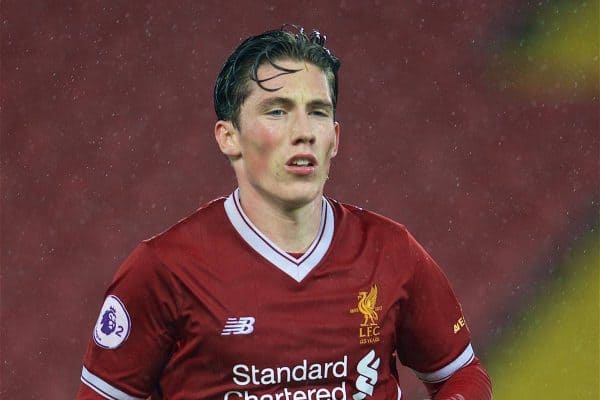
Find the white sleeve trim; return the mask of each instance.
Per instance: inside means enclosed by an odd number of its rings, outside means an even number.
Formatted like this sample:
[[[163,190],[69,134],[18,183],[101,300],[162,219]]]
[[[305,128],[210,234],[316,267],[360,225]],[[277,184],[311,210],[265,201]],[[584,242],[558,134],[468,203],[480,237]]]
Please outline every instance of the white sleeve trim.
[[[103,397],[110,400],[144,400],[144,398],[140,398],[131,396],[109,384],[83,367],[81,377],[81,381],[97,393]]]
[[[472,361],[474,357],[474,352],[471,344],[469,344],[463,352],[454,360],[444,367],[436,371],[425,373],[414,371],[418,378],[425,382],[430,383],[435,383],[443,381],[447,379],[454,373]]]

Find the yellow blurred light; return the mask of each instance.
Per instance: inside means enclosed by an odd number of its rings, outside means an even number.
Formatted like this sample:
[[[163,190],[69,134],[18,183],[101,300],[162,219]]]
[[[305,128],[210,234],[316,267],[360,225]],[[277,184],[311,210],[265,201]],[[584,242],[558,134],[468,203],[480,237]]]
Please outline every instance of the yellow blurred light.
[[[600,247],[600,236],[596,231],[574,250],[560,270],[559,277],[549,284],[541,297],[515,326],[511,327],[492,353],[487,362],[494,385],[494,399],[596,400],[600,399],[600,371],[599,367],[600,351],[599,323],[600,305],[599,295]]]

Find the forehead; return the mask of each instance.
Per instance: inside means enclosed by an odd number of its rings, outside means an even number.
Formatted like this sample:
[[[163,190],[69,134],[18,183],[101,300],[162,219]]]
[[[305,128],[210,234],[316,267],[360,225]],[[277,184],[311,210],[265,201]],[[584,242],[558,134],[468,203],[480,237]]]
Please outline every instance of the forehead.
[[[331,94],[326,74],[320,67],[308,62],[292,60],[279,60],[274,62],[280,69],[268,63],[261,64],[257,71],[257,78],[261,83],[262,87],[252,80],[249,82],[250,90],[247,101],[258,100],[271,97],[288,97],[294,100],[300,100],[309,101],[318,100],[331,102]],[[295,72],[287,72],[291,70]]]

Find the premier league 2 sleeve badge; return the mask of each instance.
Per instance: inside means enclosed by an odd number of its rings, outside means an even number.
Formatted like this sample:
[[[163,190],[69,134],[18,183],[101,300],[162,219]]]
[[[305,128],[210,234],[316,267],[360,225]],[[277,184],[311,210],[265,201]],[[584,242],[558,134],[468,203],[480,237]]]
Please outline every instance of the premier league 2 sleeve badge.
[[[124,305],[120,299],[113,295],[109,295],[105,300],[100,312],[97,322],[94,329],[93,336],[95,343],[99,346],[106,349],[114,349],[120,346],[128,338],[131,328],[131,322],[130,317]]]

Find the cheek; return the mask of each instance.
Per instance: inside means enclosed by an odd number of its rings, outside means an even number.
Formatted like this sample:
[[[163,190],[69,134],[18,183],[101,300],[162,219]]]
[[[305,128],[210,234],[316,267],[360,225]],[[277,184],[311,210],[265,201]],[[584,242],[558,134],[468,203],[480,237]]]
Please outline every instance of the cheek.
[[[254,129],[248,132],[247,131],[249,140],[245,144],[246,152],[242,156],[246,158],[247,162],[250,163],[255,174],[263,174],[275,163],[274,154],[279,145],[276,134],[273,131],[263,127],[262,129]]]
[[[336,151],[335,150],[337,140],[336,137],[335,132],[327,132],[323,134],[327,138],[325,144],[323,147],[323,152],[324,152],[323,156],[327,158],[330,158],[334,156]]]
[[[266,157],[262,156],[261,157],[261,153],[257,153],[252,156],[247,158],[247,163],[248,167],[251,171],[251,175],[260,176],[264,175],[269,168],[269,162]]]

